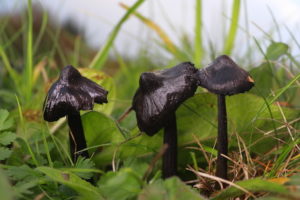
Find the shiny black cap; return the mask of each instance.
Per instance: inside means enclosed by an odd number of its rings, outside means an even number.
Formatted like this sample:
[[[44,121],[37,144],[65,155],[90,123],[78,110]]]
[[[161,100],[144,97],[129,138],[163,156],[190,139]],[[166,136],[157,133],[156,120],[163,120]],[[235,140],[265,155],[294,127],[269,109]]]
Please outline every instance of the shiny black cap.
[[[60,118],[70,114],[78,112],[81,110],[92,110],[94,103],[107,103],[107,96],[108,92],[100,86],[94,82],[82,76],[77,69],[72,66],[67,66],[62,69],[59,79],[53,84],[49,90],[46,98],[44,104],[44,119],[50,122],[58,120]]]
[[[254,81],[251,77],[248,72],[241,68],[229,57],[225,55],[217,57],[214,62],[207,67],[203,69],[199,70],[198,75],[199,80],[198,84],[203,87],[207,89],[211,92],[217,94],[228,95],[232,95],[245,92],[251,89],[254,85]]]
[[[135,109],[138,126],[140,130],[151,136],[160,130],[164,125],[166,120],[171,113],[176,111],[180,104],[190,97],[193,96],[197,88],[197,70],[192,63],[186,62],[178,65],[169,69],[164,70],[155,72],[147,72],[142,74],[140,78],[139,87],[134,97],[132,107],[134,111]]]

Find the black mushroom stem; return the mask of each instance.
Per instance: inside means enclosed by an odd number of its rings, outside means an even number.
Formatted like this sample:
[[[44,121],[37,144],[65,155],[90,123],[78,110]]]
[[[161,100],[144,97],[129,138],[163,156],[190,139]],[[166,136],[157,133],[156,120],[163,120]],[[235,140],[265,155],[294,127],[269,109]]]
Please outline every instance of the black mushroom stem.
[[[250,77],[249,73],[241,68],[229,57],[225,55],[222,55],[215,59],[215,61],[207,67],[198,71],[198,77],[199,85],[207,89],[211,92],[217,95],[218,109],[218,124],[217,147],[218,153],[217,157],[216,168],[216,176],[228,180],[227,165],[228,147],[227,118],[226,107],[226,96],[245,92],[251,89],[254,85],[254,80]]]
[[[163,156],[162,167],[162,175],[164,179],[172,176],[177,175],[177,134],[176,117],[175,113],[177,109],[185,100],[194,95],[197,88],[197,70],[192,63],[186,62],[165,70],[154,72],[146,72],[141,75],[138,88],[133,99],[132,108],[136,113],[137,122],[139,129],[147,134],[147,135],[152,136],[162,129],[164,129],[163,143],[167,145],[166,149]]]
[[[219,94],[217,95],[218,101],[218,129],[217,144],[218,154],[217,159],[217,163],[216,176],[227,180],[227,159],[223,156],[221,155],[228,155],[228,142],[227,125],[227,121],[226,102],[225,95]]]
[[[44,120],[51,122],[56,121],[60,118],[67,116],[68,124],[70,128],[69,134],[70,150],[72,161],[75,163],[80,155],[85,158],[89,158],[86,141],[83,128],[80,114],[80,110],[92,110],[95,103],[101,104],[103,103],[107,103],[107,96],[108,92],[99,85],[92,81],[82,76],[77,69],[72,66],[67,66],[62,69],[59,79],[51,86],[45,99],[43,108],[44,112]]]
[[[173,176],[177,174],[177,132],[176,115],[175,113],[171,113],[165,124],[164,129],[164,136],[163,143],[168,146],[163,156],[162,171],[163,175],[162,173],[163,178],[167,178]]]
[[[70,152],[72,159],[73,162],[76,162],[79,156],[81,156],[85,158],[89,158],[89,154],[87,149],[87,145],[85,137],[81,119],[80,112],[75,112],[77,113],[67,115],[68,124],[70,129],[69,132]]]

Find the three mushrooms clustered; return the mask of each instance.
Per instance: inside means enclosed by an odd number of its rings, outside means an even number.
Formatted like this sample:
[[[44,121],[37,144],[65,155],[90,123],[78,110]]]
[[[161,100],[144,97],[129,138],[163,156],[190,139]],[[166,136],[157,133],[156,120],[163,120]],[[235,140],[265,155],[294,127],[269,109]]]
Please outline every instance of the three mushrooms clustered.
[[[136,114],[137,124],[140,130],[150,136],[156,134],[159,130],[164,129],[163,143],[167,146],[163,156],[162,167],[162,174],[163,178],[168,178],[177,174],[177,139],[176,110],[183,102],[194,95],[198,86],[200,86],[217,95],[218,107],[218,127],[217,146],[218,154],[217,158],[216,175],[221,178],[227,179],[227,166],[228,144],[227,131],[226,96],[245,92],[249,90],[254,86],[254,82],[248,73],[237,65],[232,59],[223,54],[207,67],[199,70],[190,62],[186,62],[165,70],[153,72],[146,72],[141,74],[139,82],[139,87],[134,96],[132,103],[132,108]],[[94,103],[102,104],[107,102],[107,96],[108,92],[96,83],[82,76],[76,68],[68,66],[62,69],[59,79],[52,86],[49,91],[44,103],[44,120],[51,122],[56,121],[62,117],[67,116],[68,124],[70,128],[69,134],[70,140],[70,150],[73,162],[76,162],[79,156],[89,157],[85,138],[80,116],[80,110],[92,110]]]

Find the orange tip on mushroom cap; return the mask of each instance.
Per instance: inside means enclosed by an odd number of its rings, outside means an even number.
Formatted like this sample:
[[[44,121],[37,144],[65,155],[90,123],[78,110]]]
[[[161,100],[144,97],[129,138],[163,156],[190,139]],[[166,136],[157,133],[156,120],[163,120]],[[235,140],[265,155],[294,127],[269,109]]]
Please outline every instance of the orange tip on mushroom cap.
[[[255,81],[251,78],[253,77],[248,76],[247,79],[249,82],[254,83]]]

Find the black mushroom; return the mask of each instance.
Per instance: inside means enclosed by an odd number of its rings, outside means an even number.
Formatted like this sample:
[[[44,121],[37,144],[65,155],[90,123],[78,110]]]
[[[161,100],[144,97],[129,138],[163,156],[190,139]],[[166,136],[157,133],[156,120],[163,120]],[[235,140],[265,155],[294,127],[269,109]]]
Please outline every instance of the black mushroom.
[[[100,86],[94,82],[82,76],[77,69],[72,66],[67,66],[62,69],[59,79],[51,86],[45,99],[43,108],[44,112],[44,120],[51,122],[56,121],[60,118],[67,116],[68,124],[70,129],[69,133],[70,145],[70,150],[73,162],[77,162],[76,161],[80,155],[86,158],[90,157],[87,150],[82,150],[87,148],[86,140],[84,134],[80,114],[80,110],[92,110],[95,103],[101,104],[103,103],[107,103],[107,96],[108,92]]]
[[[226,156],[228,155],[228,147],[227,124],[227,119],[226,108],[225,95],[233,95],[245,92],[251,89],[254,85],[254,81],[251,77],[248,72],[238,66],[232,59],[225,55],[222,55],[215,59],[215,61],[207,67],[203,69],[199,70],[199,85],[207,89],[218,96],[218,126],[217,149],[218,151],[216,175],[221,178],[227,179],[227,160],[222,154]]]
[[[192,63],[186,62],[165,70],[154,72],[147,72],[142,74],[139,81],[139,87],[133,99],[132,108],[136,113],[137,122],[139,129],[147,134],[147,135],[152,136],[164,127],[164,144],[167,144],[167,148],[163,156],[163,162],[162,167],[163,179],[177,174],[177,131],[175,111],[185,100],[194,95],[197,88],[197,70]]]

